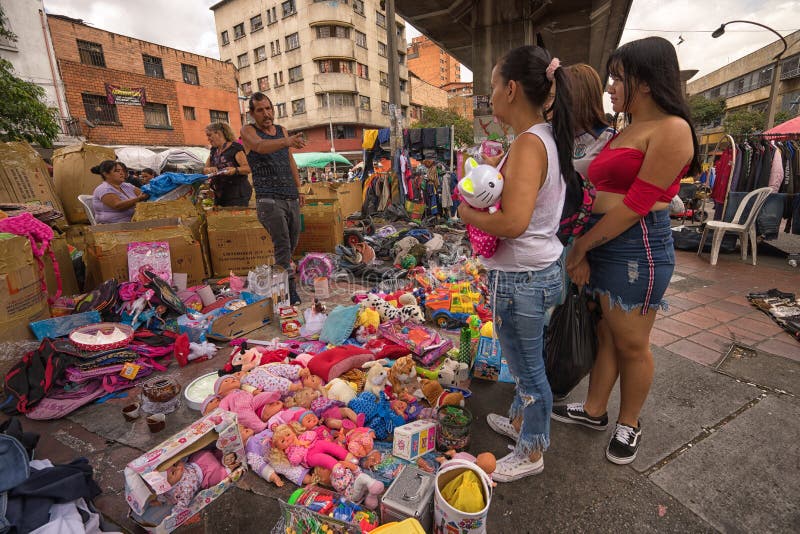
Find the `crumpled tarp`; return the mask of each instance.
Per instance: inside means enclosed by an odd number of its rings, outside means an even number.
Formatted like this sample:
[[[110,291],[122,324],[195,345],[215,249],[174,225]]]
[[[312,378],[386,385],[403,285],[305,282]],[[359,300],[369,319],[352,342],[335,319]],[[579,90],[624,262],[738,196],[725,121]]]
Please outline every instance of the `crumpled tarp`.
[[[206,180],[208,176],[204,174],[165,173],[155,177],[147,184],[140,189],[154,199],[162,196],[170,192],[180,186],[186,184],[190,185],[194,183]]]

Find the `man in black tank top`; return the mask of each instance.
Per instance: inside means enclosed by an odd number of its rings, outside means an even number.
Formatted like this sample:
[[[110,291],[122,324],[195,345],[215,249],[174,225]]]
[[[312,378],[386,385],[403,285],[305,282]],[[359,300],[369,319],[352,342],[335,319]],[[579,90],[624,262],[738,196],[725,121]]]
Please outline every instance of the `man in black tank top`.
[[[288,135],[285,128],[274,123],[274,111],[272,103],[264,93],[255,92],[250,99],[248,107],[255,123],[246,125],[241,129],[241,136],[251,170],[256,198],[257,212],[259,220],[271,236],[275,251],[275,262],[289,272],[290,298],[292,304],[300,304],[300,299],[297,293],[295,273],[291,267],[291,257],[299,241],[300,227],[300,208],[303,203],[303,195],[299,192],[300,182],[299,173],[290,149],[304,148],[305,144],[302,134]]]

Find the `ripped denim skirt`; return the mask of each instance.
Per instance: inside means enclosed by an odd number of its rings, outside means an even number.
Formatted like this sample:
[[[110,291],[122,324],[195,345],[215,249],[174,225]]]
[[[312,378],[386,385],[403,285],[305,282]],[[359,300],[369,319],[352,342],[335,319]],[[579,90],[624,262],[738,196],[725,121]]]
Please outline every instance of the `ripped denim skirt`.
[[[609,242],[588,252],[587,256],[591,269],[589,291],[596,296],[604,294],[609,296],[611,309],[619,305],[624,311],[640,310],[643,315],[650,309],[667,309],[667,303],[663,297],[673,274],[675,263],[675,255],[668,209],[649,213],[638,222]],[[587,230],[593,226],[602,218],[603,214],[591,215],[587,226]]]

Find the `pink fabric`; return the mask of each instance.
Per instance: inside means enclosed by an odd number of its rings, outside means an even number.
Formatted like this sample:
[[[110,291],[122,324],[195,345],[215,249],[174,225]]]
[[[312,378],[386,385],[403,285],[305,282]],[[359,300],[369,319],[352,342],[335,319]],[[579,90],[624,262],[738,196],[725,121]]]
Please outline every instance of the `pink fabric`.
[[[199,488],[205,489],[217,485],[228,476],[228,472],[213,452],[206,450],[202,450],[190,456],[188,461],[197,465],[202,472],[202,480]]]
[[[314,374],[323,379],[326,383],[351,369],[359,367],[363,364],[374,359],[374,355],[368,350],[354,346],[346,345],[344,346],[338,346],[315,355],[308,363],[308,369]]]
[[[0,232],[5,232],[20,236],[27,237],[31,245],[32,252],[39,268],[40,276],[40,286],[43,292],[47,292],[44,274],[44,264],[42,259],[47,253],[51,260],[57,285],[57,290],[54,296],[47,300],[51,304],[62,295],[62,282],[59,267],[50,245],[54,235],[52,228],[35,218],[29,212],[25,212],[20,215],[0,220]]]
[[[784,177],[784,169],[782,159],[782,154],[780,149],[776,147],[774,152],[773,161],[771,166],[770,177],[768,185],[776,193],[778,192]]]
[[[499,242],[499,238],[477,228],[471,225],[467,225],[467,231],[469,240],[475,254],[488,258],[492,257],[496,252]]]
[[[261,420],[254,406],[254,396],[244,390],[233,390],[224,397],[220,403],[220,408],[224,410],[233,412],[237,414],[239,424],[251,429],[256,433],[263,431],[266,427],[266,423]]]
[[[328,470],[332,470],[338,461],[347,459],[347,451],[342,447],[329,441],[317,440],[309,449],[306,458],[306,463],[309,468],[320,466]]]

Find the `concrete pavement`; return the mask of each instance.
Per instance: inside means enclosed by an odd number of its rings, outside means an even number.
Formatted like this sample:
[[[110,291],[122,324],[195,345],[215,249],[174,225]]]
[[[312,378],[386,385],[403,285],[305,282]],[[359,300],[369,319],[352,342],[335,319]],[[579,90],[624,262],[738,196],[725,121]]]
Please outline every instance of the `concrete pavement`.
[[[488,532],[609,532],[618,530],[704,532],[796,532],[800,523],[800,447],[797,442],[800,407],[800,345],[743,298],[748,292],[773,288],[800,293],[800,272],[776,257],[761,256],[757,267],[741,262],[736,255],[723,255],[715,268],[693,253],[679,252],[676,276],[669,290],[672,309],[659,317],[653,339],[656,371],[652,392],[642,415],[643,435],[638,460],[626,467],[615,466],[604,459],[604,449],[612,429],[603,433],[554,422],[543,474],[496,488],[488,522]],[[91,459],[104,494],[96,501],[100,510],[123,528],[134,531],[136,527],[125,517],[127,511],[122,492],[122,470],[127,462],[180,428],[197,415],[184,407],[168,417],[168,431],[151,436],[142,421],[125,424],[119,410],[129,399],[119,399],[81,409],[65,419],[47,423],[23,420],[24,429],[42,433],[38,455],[60,463],[81,454]],[[288,483],[281,491],[250,473],[235,487],[209,506],[194,523],[181,528],[179,532],[265,532],[279,519],[275,497],[287,498],[293,489]],[[468,406],[474,413],[472,453],[489,450],[500,456],[506,453],[509,441],[488,429],[484,416],[491,411],[505,412],[513,392],[512,385],[475,381]],[[218,360],[170,369],[184,385],[193,376],[222,365]],[[586,387],[585,380],[567,400],[581,400]],[[619,402],[615,391],[608,413],[613,422]],[[733,340],[753,349],[728,352]]]

